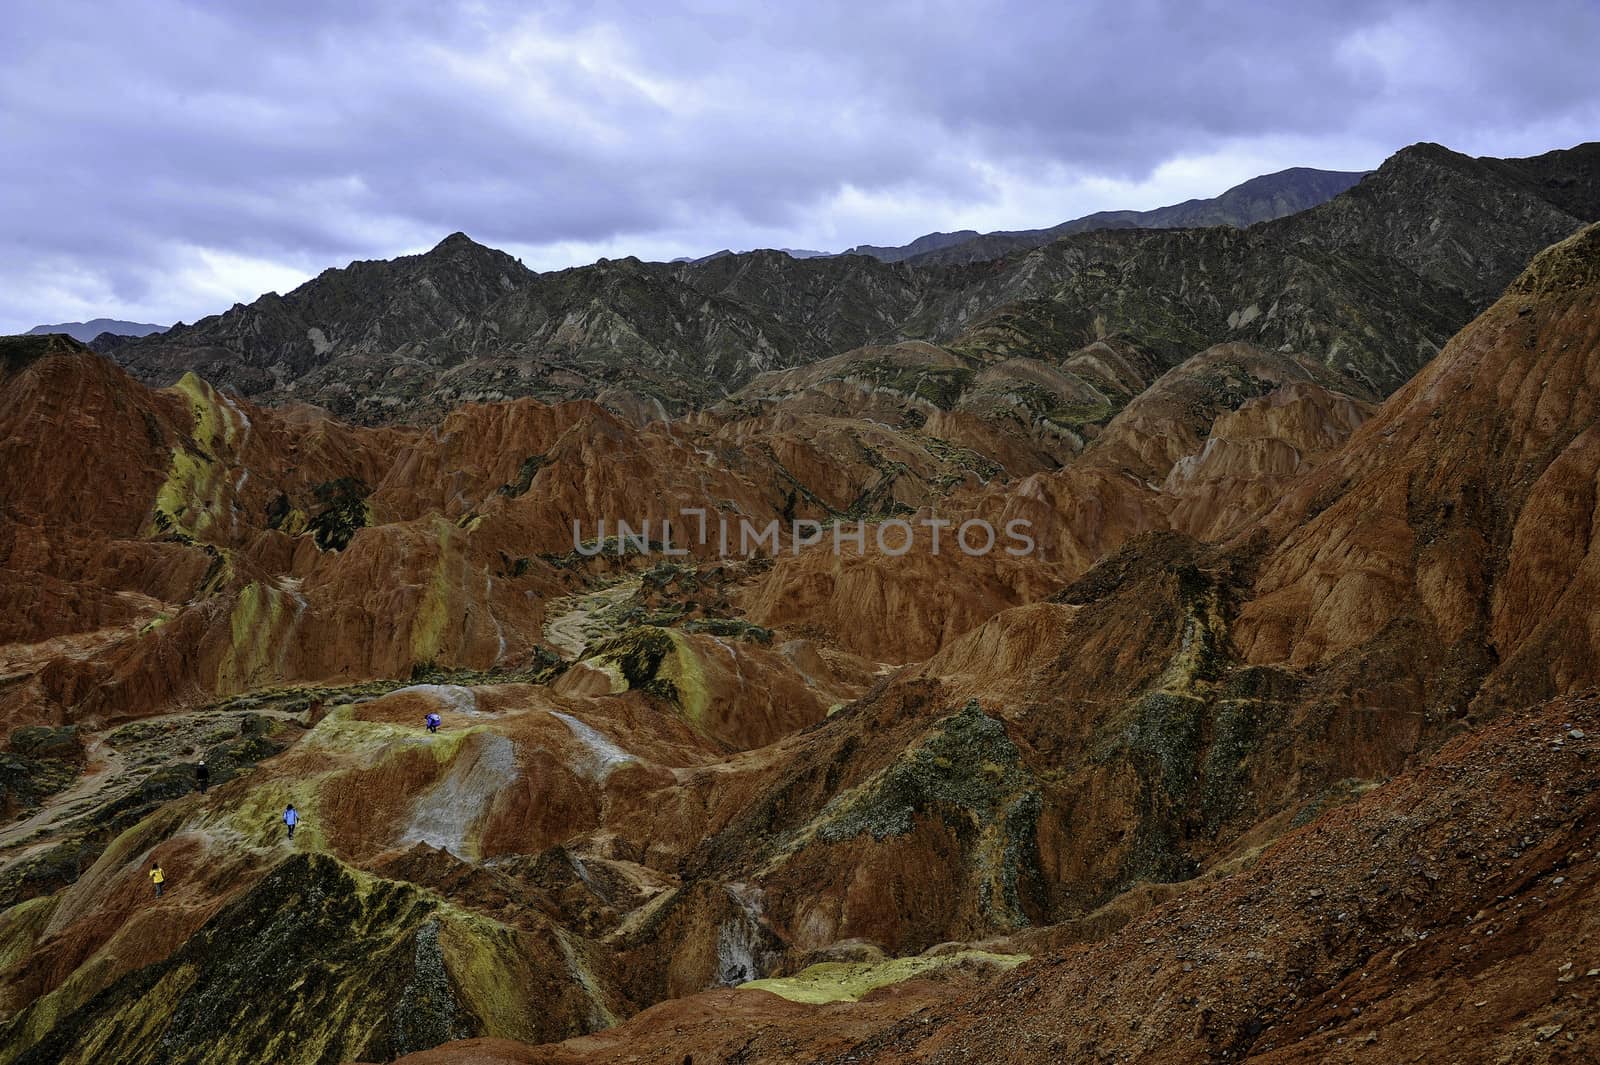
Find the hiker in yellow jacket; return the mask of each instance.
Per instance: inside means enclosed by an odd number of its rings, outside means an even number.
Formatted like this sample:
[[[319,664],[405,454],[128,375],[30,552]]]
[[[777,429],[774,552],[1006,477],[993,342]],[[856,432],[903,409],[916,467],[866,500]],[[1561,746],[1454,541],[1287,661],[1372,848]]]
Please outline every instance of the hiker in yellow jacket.
[[[157,898],[161,897],[163,891],[164,879],[164,874],[158,862],[153,862],[151,869],[148,874],[154,886],[154,891]]]

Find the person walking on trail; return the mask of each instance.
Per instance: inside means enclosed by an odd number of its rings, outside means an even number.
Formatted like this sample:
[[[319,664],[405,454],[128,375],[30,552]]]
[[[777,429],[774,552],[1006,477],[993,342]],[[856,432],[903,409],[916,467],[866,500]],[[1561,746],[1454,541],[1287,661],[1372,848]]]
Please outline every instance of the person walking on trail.
[[[428,731],[432,734],[436,734],[441,724],[441,716],[436,712],[431,712],[426,715],[425,721]]]
[[[163,892],[164,878],[164,873],[158,862],[153,862],[148,875],[153,884],[155,897],[160,898]]]
[[[288,833],[288,839],[292,840],[294,836],[295,828],[298,822],[298,813],[292,803],[287,806],[283,816],[283,820],[287,827]]]
[[[203,758],[197,765],[195,771],[196,783],[198,792],[203,796],[206,792],[209,784],[210,774],[206,763]]]

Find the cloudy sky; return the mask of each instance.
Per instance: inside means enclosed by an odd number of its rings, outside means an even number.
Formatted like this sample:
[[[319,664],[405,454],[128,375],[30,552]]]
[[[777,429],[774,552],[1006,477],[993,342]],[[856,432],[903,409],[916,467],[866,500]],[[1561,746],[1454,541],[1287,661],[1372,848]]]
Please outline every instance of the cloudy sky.
[[[1216,193],[1244,178],[1294,165],[1366,170],[1406,143],[1431,139],[1472,154],[1525,155],[1600,137],[1600,0],[1286,3],[1263,0],[1152,0],[925,3],[480,3],[283,0],[265,3],[55,1],[8,4],[0,34],[0,332],[99,315],[162,323],[191,320],[270,290],[285,291],[330,265],[421,250],[458,229],[544,270],[629,254],[652,259],[762,246],[837,250],[857,243],[900,244],[932,229],[1037,227],[1103,208],[1145,208]]]

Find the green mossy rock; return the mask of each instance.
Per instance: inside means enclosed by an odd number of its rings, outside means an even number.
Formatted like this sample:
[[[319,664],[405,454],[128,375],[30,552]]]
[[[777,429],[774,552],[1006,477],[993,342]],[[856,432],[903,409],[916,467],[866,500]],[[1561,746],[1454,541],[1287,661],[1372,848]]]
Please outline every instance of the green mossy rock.
[[[979,899],[987,915],[1000,926],[1019,927],[1029,924],[1028,910],[1037,908],[1030,898],[1040,879],[1037,831],[1043,801],[1035,780],[1000,722],[986,715],[974,699],[957,712],[938,721],[923,741],[861,787],[843,794],[823,810],[814,827],[814,839],[835,844],[866,833],[879,840],[912,832],[919,817],[937,816],[960,833],[978,884]]]
[[[300,854],[281,863],[251,891],[217,915],[167,959],[127,974],[58,1022],[13,1060],[22,1065],[92,1062],[162,1065],[384,1060],[476,1033],[480,1025],[458,1000],[440,953],[437,902],[411,886],[360,876],[326,855]],[[6,1027],[0,1058],[15,1052],[34,1005]]]

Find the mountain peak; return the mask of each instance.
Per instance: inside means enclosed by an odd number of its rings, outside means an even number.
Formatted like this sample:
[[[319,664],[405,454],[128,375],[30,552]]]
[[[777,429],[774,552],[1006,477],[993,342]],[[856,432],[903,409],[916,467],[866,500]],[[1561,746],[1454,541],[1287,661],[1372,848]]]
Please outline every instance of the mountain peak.
[[[1539,253],[1510,287],[1510,291],[1520,294],[1534,296],[1562,290],[1580,288],[1600,284],[1600,222],[1580,229],[1567,238]]]
[[[439,252],[462,248],[491,250],[486,246],[474,240],[462,231],[455,231],[444,238],[430,250],[434,252]]]
[[[27,334],[0,337],[0,378],[19,372],[32,363],[52,354],[88,353],[88,349],[70,333],[60,332],[51,333],[31,332]]]
[[[1412,144],[1398,150],[1381,164],[1380,170],[1391,170],[1409,165],[1426,164],[1460,167],[1468,166],[1474,162],[1472,157],[1456,151],[1435,142],[1424,141]]]

